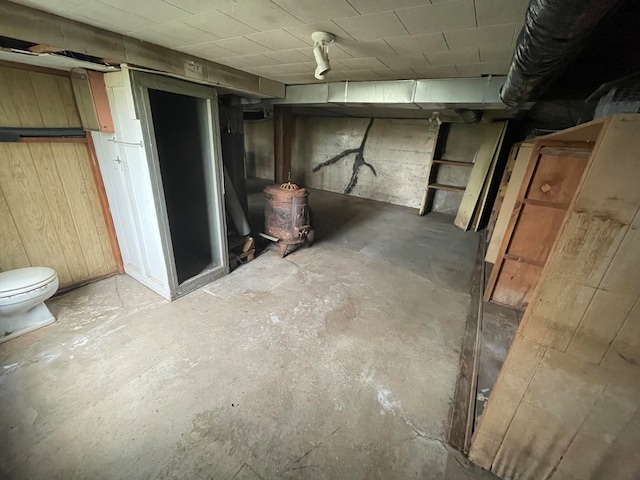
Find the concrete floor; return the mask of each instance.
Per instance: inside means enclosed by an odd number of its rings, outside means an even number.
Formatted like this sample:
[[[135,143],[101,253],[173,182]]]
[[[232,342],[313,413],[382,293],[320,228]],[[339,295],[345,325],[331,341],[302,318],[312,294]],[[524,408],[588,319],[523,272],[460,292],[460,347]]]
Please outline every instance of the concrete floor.
[[[228,276],[170,304],[127,276],[117,276],[73,291],[48,302],[59,322],[0,346],[0,478],[187,479],[370,478],[487,479],[496,477],[473,466],[445,444],[448,411],[454,390],[469,299],[468,288],[477,246],[477,236],[454,228],[451,217],[434,214],[419,218],[413,210],[325,192],[311,193],[319,241],[283,259],[270,250]]]

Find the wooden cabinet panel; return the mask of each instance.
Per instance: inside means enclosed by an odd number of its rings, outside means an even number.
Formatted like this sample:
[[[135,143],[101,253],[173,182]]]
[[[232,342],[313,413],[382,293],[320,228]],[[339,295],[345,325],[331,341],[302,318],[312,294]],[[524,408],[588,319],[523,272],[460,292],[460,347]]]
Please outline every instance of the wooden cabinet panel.
[[[504,259],[500,267],[500,273],[496,281],[495,290],[492,299],[495,303],[512,306],[520,309],[525,307],[528,303],[542,271],[542,267],[538,265],[527,263],[518,259]]]
[[[508,254],[517,256],[528,260],[533,263],[537,262],[544,263],[547,258],[555,240],[556,235],[560,228],[565,215],[565,210],[551,207],[535,205],[524,205],[521,210],[518,220],[512,235],[512,239],[507,250]],[[546,228],[541,228],[541,226],[546,226]]]
[[[576,191],[586,164],[586,157],[575,157],[564,155],[555,155],[542,154],[540,157],[528,190],[525,198],[534,200],[557,203],[568,206]]]
[[[557,236],[562,226],[567,211],[581,181],[591,150],[589,145],[572,145],[566,148],[553,142],[548,145],[538,142],[531,157],[500,248],[497,259],[485,292],[485,300],[507,305],[521,310],[525,309],[536,286],[543,267],[554,245]]]

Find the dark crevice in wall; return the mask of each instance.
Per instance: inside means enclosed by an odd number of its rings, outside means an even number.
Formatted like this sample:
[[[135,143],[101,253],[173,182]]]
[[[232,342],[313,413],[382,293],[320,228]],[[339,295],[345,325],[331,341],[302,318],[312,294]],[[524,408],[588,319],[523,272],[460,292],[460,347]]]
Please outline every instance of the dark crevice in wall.
[[[368,125],[365,131],[364,136],[360,145],[359,148],[347,149],[326,161],[319,164],[312,169],[313,173],[317,172],[323,168],[334,164],[349,155],[354,153],[356,154],[352,168],[352,175],[348,184],[344,191],[344,194],[350,194],[357,184],[358,180],[359,169],[363,166],[367,166],[376,177],[377,173],[374,167],[364,159],[364,150],[369,133],[374,121],[374,118],[370,118]]]

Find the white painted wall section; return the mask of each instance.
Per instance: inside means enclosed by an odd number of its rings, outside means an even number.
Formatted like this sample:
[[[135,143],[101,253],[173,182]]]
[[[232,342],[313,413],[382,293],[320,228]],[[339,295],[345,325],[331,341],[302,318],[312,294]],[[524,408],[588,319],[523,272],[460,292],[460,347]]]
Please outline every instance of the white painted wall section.
[[[157,210],[153,194],[145,147],[143,143],[140,122],[136,117],[129,73],[125,68],[121,72],[105,73],[105,81],[116,132],[115,134],[93,132],[92,135],[114,222],[117,237],[122,254],[125,272],[165,298],[170,298],[169,279],[162,247],[157,215]]]

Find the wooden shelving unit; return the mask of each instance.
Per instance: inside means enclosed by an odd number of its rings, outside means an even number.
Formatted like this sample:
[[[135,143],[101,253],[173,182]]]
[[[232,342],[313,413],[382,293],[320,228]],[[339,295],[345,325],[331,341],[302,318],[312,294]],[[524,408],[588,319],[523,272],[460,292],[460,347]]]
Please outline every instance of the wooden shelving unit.
[[[440,129],[434,153],[434,157],[431,161],[429,166],[428,179],[421,207],[418,214],[422,216],[430,211],[433,203],[433,199],[437,190],[451,191],[455,192],[464,193],[466,188],[465,186],[443,184],[437,182],[438,172],[440,166],[444,166],[466,168],[472,168],[475,163],[466,161],[458,161],[441,158],[447,139],[449,131],[449,124],[443,124]]]

